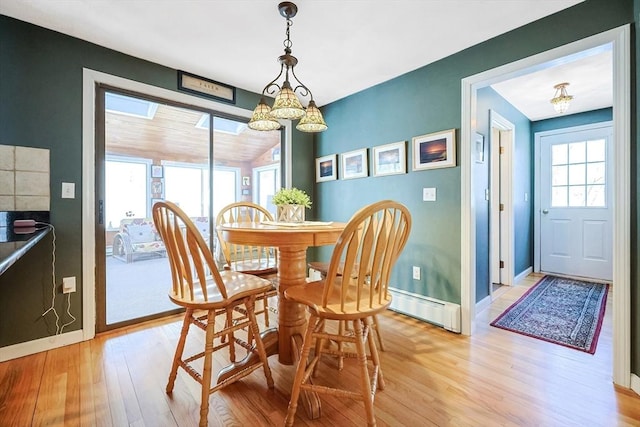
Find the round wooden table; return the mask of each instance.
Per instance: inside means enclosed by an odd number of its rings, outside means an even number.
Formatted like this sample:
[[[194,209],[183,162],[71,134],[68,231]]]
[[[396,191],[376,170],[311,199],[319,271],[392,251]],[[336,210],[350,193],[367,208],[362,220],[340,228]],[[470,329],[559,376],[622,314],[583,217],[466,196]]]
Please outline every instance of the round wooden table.
[[[284,297],[285,290],[289,287],[304,284],[306,279],[306,251],[309,247],[335,244],[346,225],[345,223],[318,223],[308,222],[303,225],[289,226],[259,223],[249,223],[223,224],[219,226],[223,239],[235,244],[277,247],[279,260],[278,265],[279,284],[278,289],[279,296],[278,305],[278,330],[270,333],[277,333],[278,339],[277,351],[280,363],[290,365],[297,359],[297,355],[292,347],[292,337],[301,337],[306,327],[306,315],[304,306],[288,301]],[[265,344],[273,339],[267,332],[265,339]]]

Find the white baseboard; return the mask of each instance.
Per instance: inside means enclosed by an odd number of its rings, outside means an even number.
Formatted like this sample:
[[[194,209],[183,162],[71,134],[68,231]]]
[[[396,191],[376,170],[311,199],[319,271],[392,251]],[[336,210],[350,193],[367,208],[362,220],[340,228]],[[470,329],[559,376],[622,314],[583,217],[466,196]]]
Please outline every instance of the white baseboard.
[[[640,377],[632,373],[631,376],[631,384],[630,386],[631,390],[632,390],[639,395],[640,395]]]
[[[0,348],[0,362],[1,362],[52,349],[78,343],[83,341],[83,331],[80,330],[75,331],[43,338]]]
[[[393,288],[388,289],[393,297],[392,303],[390,309],[443,327],[445,329],[453,332],[460,333],[461,329],[461,316],[460,305],[443,301],[406,291]]]
[[[475,310],[476,314],[481,312],[490,306],[490,305],[492,301],[491,295],[488,295],[480,301],[476,303]]]
[[[514,281],[514,285],[516,285],[522,281],[524,279],[530,274],[533,272],[533,267],[530,267],[526,269],[519,274],[515,276]]]

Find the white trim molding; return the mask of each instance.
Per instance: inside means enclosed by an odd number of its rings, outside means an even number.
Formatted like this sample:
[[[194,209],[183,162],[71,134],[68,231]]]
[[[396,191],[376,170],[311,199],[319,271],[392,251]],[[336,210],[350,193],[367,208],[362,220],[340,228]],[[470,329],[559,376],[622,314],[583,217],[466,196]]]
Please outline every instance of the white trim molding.
[[[630,62],[631,49],[630,40],[630,25],[625,25],[512,63],[465,78],[461,81],[462,105],[461,146],[461,289],[462,333],[470,335],[474,329],[475,315],[475,212],[472,173],[473,136],[476,131],[476,112],[477,90],[486,86],[550,66],[564,57],[611,43],[613,54],[613,116],[615,184],[614,194],[613,255],[613,280],[616,290],[613,294],[613,382],[629,389],[631,380],[630,363],[631,354],[630,329],[631,324],[630,307],[630,193],[631,189],[630,170],[630,123],[631,118],[630,101],[631,97]]]

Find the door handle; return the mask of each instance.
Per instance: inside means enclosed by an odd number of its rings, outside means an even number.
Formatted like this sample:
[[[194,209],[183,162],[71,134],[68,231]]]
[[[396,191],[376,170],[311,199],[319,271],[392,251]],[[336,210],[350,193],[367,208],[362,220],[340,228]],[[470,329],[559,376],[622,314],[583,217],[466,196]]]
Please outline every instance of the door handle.
[[[542,213],[546,215],[547,213],[548,215],[549,211],[548,209],[544,209],[543,208]]]

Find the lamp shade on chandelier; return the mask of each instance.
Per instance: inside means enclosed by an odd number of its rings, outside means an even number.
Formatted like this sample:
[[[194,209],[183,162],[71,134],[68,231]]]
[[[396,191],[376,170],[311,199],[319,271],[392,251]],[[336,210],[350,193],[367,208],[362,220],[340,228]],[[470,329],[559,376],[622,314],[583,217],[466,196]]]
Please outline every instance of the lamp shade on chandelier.
[[[554,97],[550,100],[556,112],[563,114],[569,109],[570,103],[573,98],[573,96],[568,95],[566,88],[570,83],[561,83],[554,86],[555,92]]]
[[[283,55],[279,56],[278,60],[281,66],[279,75],[265,86],[262,92],[262,97],[255,109],[248,125],[252,130],[267,131],[279,129],[280,125],[278,119],[300,120],[296,127],[299,131],[308,132],[320,132],[326,130],[327,126],[320,111],[315,104],[312,93],[296,76],[294,69],[298,62],[297,58],[291,54],[292,43],[290,39],[290,28],[292,24],[291,20],[297,13],[297,6],[291,2],[281,2],[278,6],[279,13],[286,19],[286,38],[283,43],[285,47]],[[272,95],[277,92],[272,108],[265,102],[265,95]],[[306,110],[303,106],[296,92],[303,97],[310,97]],[[281,85],[277,83],[279,79],[284,76],[284,80]],[[295,85],[291,84],[290,77]]]

